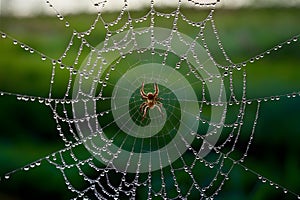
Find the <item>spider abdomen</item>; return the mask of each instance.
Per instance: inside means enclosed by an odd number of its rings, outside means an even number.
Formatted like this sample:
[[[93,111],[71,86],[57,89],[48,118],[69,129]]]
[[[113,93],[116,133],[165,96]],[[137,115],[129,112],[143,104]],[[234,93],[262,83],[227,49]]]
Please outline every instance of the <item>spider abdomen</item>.
[[[154,95],[151,93],[149,93],[147,94],[148,100],[153,100],[154,99]]]

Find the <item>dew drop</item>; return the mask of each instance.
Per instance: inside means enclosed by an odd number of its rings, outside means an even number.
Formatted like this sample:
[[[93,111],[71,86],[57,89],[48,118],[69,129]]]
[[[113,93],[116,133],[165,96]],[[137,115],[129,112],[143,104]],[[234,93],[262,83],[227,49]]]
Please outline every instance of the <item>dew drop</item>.
[[[29,97],[25,96],[24,97],[23,95],[22,100],[27,101],[29,100]]]
[[[41,161],[37,161],[35,164],[36,166],[40,166],[41,165]]]
[[[59,14],[57,14],[57,18],[58,16],[59,20],[63,20],[64,19],[63,16],[62,16]]]
[[[42,55],[41,59],[44,61],[46,60],[46,56]]]
[[[10,177],[10,175],[5,175],[4,177],[5,179],[9,179]]]
[[[274,184],[271,180],[269,183],[272,187]]]
[[[7,37],[5,33],[2,33],[2,36],[0,37],[5,38]]]
[[[25,166],[23,169],[24,171],[28,171],[29,170],[29,166]]]
[[[18,41],[14,40],[13,43],[15,45],[19,44],[18,43]]]

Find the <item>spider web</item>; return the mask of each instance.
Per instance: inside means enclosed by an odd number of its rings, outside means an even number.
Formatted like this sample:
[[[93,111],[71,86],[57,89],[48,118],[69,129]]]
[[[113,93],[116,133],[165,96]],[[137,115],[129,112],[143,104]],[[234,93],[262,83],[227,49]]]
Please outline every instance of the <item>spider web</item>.
[[[249,65],[282,48],[298,41],[299,34],[270,49],[240,63],[233,62],[225,52],[214,19],[216,1],[200,3],[196,1],[187,1],[192,6],[206,8],[202,19],[192,20],[184,13],[181,0],[174,11],[165,13],[156,8],[154,0],[150,2],[150,10],[140,18],[132,17],[133,13],[128,10],[128,2],[124,0],[124,5],[118,17],[112,21],[107,21],[101,10],[107,2],[90,2],[99,13],[85,32],[78,31],[48,0],[46,3],[71,32],[71,37],[62,55],[55,59],[2,32],[2,38],[11,41],[30,53],[38,55],[51,67],[51,72],[49,92],[47,97],[1,91],[1,96],[16,96],[17,100],[39,102],[51,109],[56,126],[57,132],[65,146],[59,150],[17,169],[5,173],[2,178],[3,184],[12,179],[15,174],[39,167],[46,163],[53,165],[60,171],[66,186],[73,194],[72,199],[94,199],[151,198],[175,199],[182,198],[210,199],[217,198],[229,180],[235,168],[240,168],[256,176],[258,180],[280,190],[294,198],[300,198],[298,193],[278,183],[245,164],[250,149],[253,142],[261,108],[265,103],[299,97],[300,91],[250,99],[247,95],[248,80],[247,71]],[[146,92],[154,92],[153,84],[158,83],[163,115],[156,109],[150,109],[145,119],[141,121],[143,113],[139,110],[142,102],[139,89],[144,81]],[[90,44],[89,37],[99,26],[103,26],[106,32],[104,40],[99,44]],[[56,91],[60,85],[58,77],[63,77],[66,86],[64,94],[60,94]],[[184,30],[187,25],[194,33],[187,35]],[[214,52],[212,50],[214,42],[218,48]]]

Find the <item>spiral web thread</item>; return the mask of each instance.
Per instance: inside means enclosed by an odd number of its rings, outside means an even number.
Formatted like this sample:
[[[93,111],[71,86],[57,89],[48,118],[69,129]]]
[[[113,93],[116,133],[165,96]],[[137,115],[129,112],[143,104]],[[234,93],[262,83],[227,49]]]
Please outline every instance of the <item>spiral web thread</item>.
[[[192,21],[181,12],[182,6],[179,0],[177,10],[170,13],[162,13],[156,10],[154,6],[155,2],[151,0],[149,12],[139,19],[132,18],[126,0],[124,0],[124,5],[117,19],[111,22],[106,22],[102,16],[101,8],[105,7],[106,1],[100,2],[91,2],[99,14],[86,32],[79,32],[74,29],[70,41],[61,57],[55,59],[21,42],[1,31],[3,39],[8,39],[30,53],[34,53],[41,56],[42,61],[49,61],[52,71],[49,93],[49,97],[34,96],[1,91],[1,96],[15,96],[19,100],[43,103],[51,109],[57,125],[57,132],[65,144],[65,148],[52,153],[23,167],[9,172],[3,175],[2,182],[10,178],[15,173],[37,167],[46,162],[55,166],[61,173],[68,189],[74,193],[74,199],[106,199],[135,198],[145,194],[148,199],[160,197],[164,199],[193,198],[214,199],[221,191],[223,186],[230,177],[233,167],[238,166],[255,175],[263,182],[267,182],[272,186],[299,199],[300,195],[284,187],[243,164],[253,139],[261,105],[265,101],[299,97],[300,91],[292,93],[253,99],[246,98],[247,68],[248,64],[260,59],[278,49],[298,41],[299,35],[293,37],[260,54],[241,63],[234,63],[225,52],[213,19],[215,5],[219,2],[201,3],[194,1],[188,1],[191,5],[209,8],[210,12],[202,21]],[[133,138],[126,134],[121,140],[117,137],[122,134],[121,128],[115,128],[115,121],[123,117],[120,116],[103,124],[102,121],[112,118],[113,106],[107,105],[116,98],[107,89],[116,87],[116,83],[111,78],[116,74],[120,77],[128,71],[143,63],[161,63],[161,72],[153,75],[137,77],[137,85],[148,79],[154,82],[165,81],[164,77],[159,75],[170,62],[170,55],[176,54],[170,44],[173,37],[178,37],[181,44],[189,47],[172,66],[174,70],[189,77],[194,89],[197,88],[197,100],[186,98],[176,98],[168,88],[160,86],[160,92],[165,113],[162,117],[157,111],[151,118],[152,124],[148,127],[150,131],[155,129],[163,117],[170,121],[170,128],[166,128],[164,133],[152,136],[153,139],[141,138]],[[174,137],[173,127],[177,126],[171,118],[189,128],[187,133],[196,137],[190,145],[182,136],[180,141],[185,143],[187,149],[176,161],[172,160],[170,154],[158,150],[160,168],[153,172],[152,165],[152,160],[157,159],[150,156],[148,164],[148,172],[141,172],[139,168],[142,164],[140,155],[138,162],[133,163],[133,153],[138,151],[139,155],[169,144],[170,137]],[[176,105],[176,101],[183,102],[191,102],[200,105],[196,115],[191,114],[194,120],[206,127],[213,127],[207,132],[199,130],[195,131],[182,121],[176,112],[187,112]],[[132,117],[141,125],[149,123],[148,114],[144,122],[140,122],[141,116],[139,106],[142,102],[138,88],[123,107],[128,107]],[[154,37],[155,21],[156,16],[172,20],[170,37],[165,40],[160,41]],[[228,64],[220,65],[213,57],[206,42],[205,29],[210,26],[219,48]],[[245,133],[248,137],[247,144],[243,147],[244,151],[238,156],[234,155],[240,138],[243,133],[243,123],[247,114],[246,107],[252,107],[252,129]],[[60,71],[67,71],[69,75],[66,91],[63,97],[54,98],[53,93],[56,74]],[[101,49],[88,43],[88,37],[99,24],[103,24],[106,30],[106,35]],[[178,19],[199,30],[192,41],[185,40],[179,33]],[[188,53],[193,55],[195,63],[202,65],[211,61],[221,73],[212,73],[203,68],[201,75],[189,62]],[[221,81],[222,85],[217,92],[219,96],[218,101],[212,101],[208,95],[207,82]],[[142,49],[135,50],[136,34],[150,33],[150,44]],[[222,116],[220,121],[211,121],[209,117],[209,110],[214,107],[223,108]],[[122,149],[129,151],[130,155],[123,165],[123,170],[119,170],[114,161],[120,158]],[[69,30],[73,26],[49,1],[45,1]],[[107,61],[103,55],[107,52],[117,52],[121,55],[104,70]],[[201,43],[208,56],[208,60],[203,60],[196,54],[195,43]],[[73,118],[71,107],[75,104],[83,105],[84,111]],[[82,177],[82,185],[74,185],[68,172],[72,172]],[[227,131],[223,133],[217,144],[212,144],[210,139],[222,128]],[[70,65],[66,60],[70,51],[77,51],[77,56]],[[232,108],[237,109],[234,120],[225,120],[227,114]],[[82,53],[85,49],[91,52],[85,61],[85,65],[80,68],[80,60],[84,59]],[[141,30],[134,29],[135,25],[150,20],[149,26]],[[76,76],[79,83],[77,95],[71,95]],[[242,84],[236,87],[233,80],[235,73],[240,76]],[[88,123],[88,135],[81,131],[79,123]],[[128,57],[134,55],[138,58],[134,61],[122,67]],[[113,36],[123,32],[122,38],[110,45]],[[82,83],[86,80],[92,80],[90,90],[86,90]],[[118,151],[111,151],[110,146],[118,140]],[[128,172],[128,168],[133,164],[137,165],[136,173]],[[201,152],[209,148],[210,152],[206,157],[200,156]],[[145,91],[153,91],[153,83],[145,86]],[[123,19],[127,19],[123,26],[114,29],[115,26],[121,24]],[[79,49],[74,49],[73,43],[80,43]],[[174,144],[175,153],[179,154],[179,147]],[[201,177],[195,176],[196,171],[202,171]],[[97,143],[98,139],[105,143],[101,147]],[[227,97],[223,96],[223,90],[228,90]],[[182,90],[187,90],[188,86],[182,85]],[[163,166],[163,160],[167,162],[168,166]],[[125,91],[127,87],[117,86]],[[165,47],[157,50],[157,45]],[[236,93],[241,85],[241,93]],[[122,49],[130,48],[127,52]],[[109,131],[111,135],[105,137]],[[100,122],[99,127],[95,120]]]

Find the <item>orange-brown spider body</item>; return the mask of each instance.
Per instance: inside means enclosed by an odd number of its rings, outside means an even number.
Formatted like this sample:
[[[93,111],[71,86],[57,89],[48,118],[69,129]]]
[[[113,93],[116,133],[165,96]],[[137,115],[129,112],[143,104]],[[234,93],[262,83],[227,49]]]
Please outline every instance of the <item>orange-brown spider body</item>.
[[[158,97],[159,91],[159,89],[157,83],[154,84],[154,93],[150,92],[147,93],[147,95],[144,91],[144,83],[142,83],[142,86],[140,90],[140,94],[142,98],[142,99],[146,100],[140,106],[140,111],[143,112],[142,120],[144,119],[149,109],[153,109],[155,107],[158,109],[161,114],[163,114],[161,110],[162,104],[163,103],[159,102],[160,98]]]

